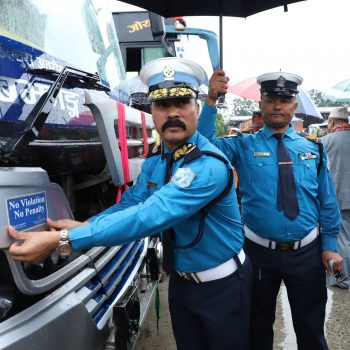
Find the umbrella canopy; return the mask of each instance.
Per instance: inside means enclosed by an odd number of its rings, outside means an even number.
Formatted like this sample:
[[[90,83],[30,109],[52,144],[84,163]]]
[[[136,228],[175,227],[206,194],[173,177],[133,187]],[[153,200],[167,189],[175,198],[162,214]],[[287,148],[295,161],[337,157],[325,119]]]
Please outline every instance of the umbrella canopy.
[[[255,101],[259,101],[260,99],[260,87],[256,80],[256,77],[250,77],[243,80],[237,82],[229,86],[228,91],[228,92],[244,98],[250,99]]]
[[[350,78],[339,83],[332,87],[332,89],[327,92],[326,93],[324,97],[324,98],[332,101],[338,103],[350,103]]]
[[[154,0],[122,0],[124,2],[141,7],[165,17],[186,16],[223,16],[246,17],[270,9],[281,6],[287,7],[288,4],[299,2],[304,0],[223,0],[215,1],[191,0],[164,1]]]
[[[220,46],[220,65],[222,68],[222,16],[244,17],[243,18],[277,7],[284,6],[284,11],[287,11],[287,5],[306,0],[224,0],[214,1],[192,0],[162,1],[156,0],[124,0],[122,1],[146,9],[164,17],[187,16],[220,16],[220,26],[219,30]]]
[[[316,123],[321,123],[324,119],[307,92],[299,87],[298,88],[299,92],[296,96],[296,101],[298,102],[298,106],[295,112],[296,116],[304,120],[304,125],[306,128],[309,124]],[[251,99],[256,101],[260,101],[260,86],[256,81],[256,77],[251,77],[235,83],[229,86],[228,92],[244,98]]]

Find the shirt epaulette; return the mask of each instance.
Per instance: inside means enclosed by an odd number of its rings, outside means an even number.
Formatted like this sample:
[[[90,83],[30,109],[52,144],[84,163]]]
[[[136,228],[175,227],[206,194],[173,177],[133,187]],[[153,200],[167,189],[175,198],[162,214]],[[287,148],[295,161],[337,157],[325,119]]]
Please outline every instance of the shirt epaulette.
[[[297,133],[299,134],[297,135],[299,135],[305,138],[318,144],[322,143],[321,142],[319,138],[317,136],[306,133],[306,132],[301,131]]]
[[[319,161],[317,169],[317,174],[319,174],[321,170],[323,163],[323,145],[319,138],[316,137],[318,136],[308,134],[308,133],[301,131],[297,134],[317,144],[319,149]]]

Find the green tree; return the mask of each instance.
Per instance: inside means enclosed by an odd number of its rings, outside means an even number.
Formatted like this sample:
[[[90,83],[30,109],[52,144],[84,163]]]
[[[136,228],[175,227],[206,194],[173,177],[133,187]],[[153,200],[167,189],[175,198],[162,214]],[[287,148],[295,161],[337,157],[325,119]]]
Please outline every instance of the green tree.
[[[254,111],[259,109],[258,107],[258,103],[255,101],[243,98],[235,98],[227,97],[226,100],[227,106],[228,106],[226,114],[228,115],[237,116],[251,116],[253,112]]]
[[[224,120],[222,112],[219,110],[216,117],[216,136],[224,136],[228,134],[228,130],[224,123]]]
[[[325,93],[319,90],[316,89],[312,89],[308,91],[308,92],[315,105],[319,107],[330,107],[339,106],[342,104],[337,103],[325,98]]]

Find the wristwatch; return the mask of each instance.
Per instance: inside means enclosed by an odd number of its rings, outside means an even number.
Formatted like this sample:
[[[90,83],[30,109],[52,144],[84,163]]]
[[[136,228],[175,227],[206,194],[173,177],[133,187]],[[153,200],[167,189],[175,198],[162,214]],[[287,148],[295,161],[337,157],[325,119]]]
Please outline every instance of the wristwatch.
[[[71,253],[72,252],[72,248],[69,241],[69,233],[67,229],[64,229],[60,231],[60,238],[59,243],[56,250],[57,250],[57,253],[61,256],[69,256]]]

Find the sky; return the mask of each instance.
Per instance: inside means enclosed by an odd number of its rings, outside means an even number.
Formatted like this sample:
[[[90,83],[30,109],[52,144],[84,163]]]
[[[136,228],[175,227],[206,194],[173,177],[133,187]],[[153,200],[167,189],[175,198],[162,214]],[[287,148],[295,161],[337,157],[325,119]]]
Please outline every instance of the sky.
[[[309,0],[288,5],[288,12],[284,12],[283,6],[245,18],[223,17],[223,67],[232,82],[269,72],[278,71],[290,72],[301,76],[304,80],[302,87],[306,90],[317,89],[325,92],[339,82],[350,78],[350,0]],[[218,33],[219,29],[219,21],[217,17],[186,17],[187,26],[211,30]],[[139,8],[127,6],[127,10]]]

